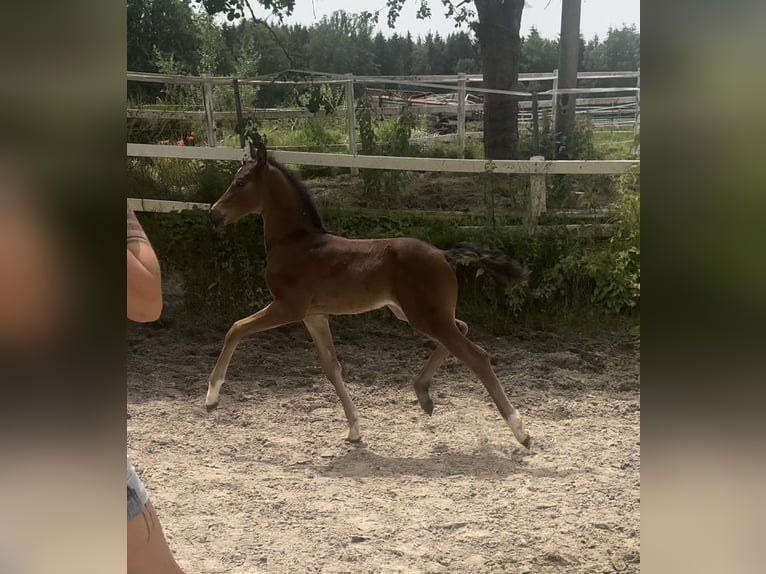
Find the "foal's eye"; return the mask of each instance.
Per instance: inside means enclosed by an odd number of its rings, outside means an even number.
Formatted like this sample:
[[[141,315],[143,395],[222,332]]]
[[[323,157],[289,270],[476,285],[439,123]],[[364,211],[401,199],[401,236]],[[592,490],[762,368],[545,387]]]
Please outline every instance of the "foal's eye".
[[[239,187],[244,187],[245,185],[245,181],[243,180],[237,180],[235,183],[236,186]]]

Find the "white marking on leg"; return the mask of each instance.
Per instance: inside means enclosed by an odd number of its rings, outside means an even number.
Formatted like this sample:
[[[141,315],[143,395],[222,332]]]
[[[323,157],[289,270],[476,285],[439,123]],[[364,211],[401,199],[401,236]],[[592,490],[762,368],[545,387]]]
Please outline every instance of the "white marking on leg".
[[[221,380],[215,383],[210,380],[205,402],[206,406],[210,406],[215,404],[218,402],[220,389],[224,381]]]
[[[523,423],[521,418],[517,411],[514,409],[509,415],[506,421],[518,441],[523,444],[529,439],[529,435],[523,428]]]

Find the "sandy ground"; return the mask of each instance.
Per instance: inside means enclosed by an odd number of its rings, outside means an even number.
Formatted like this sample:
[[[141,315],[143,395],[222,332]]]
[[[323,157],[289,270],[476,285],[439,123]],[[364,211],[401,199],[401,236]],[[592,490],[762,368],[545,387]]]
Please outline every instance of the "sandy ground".
[[[636,572],[640,570],[640,435],[639,342],[626,336],[566,337],[527,331],[501,339],[473,329],[469,335],[490,353],[497,373],[536,441],[531,454],[518,445],[481,384],[456,359],[449,359],[433,380],[434,413],[431,418],[421,411],[409,382],[426,358],[432,345],[401,322],[344,318],[332,327],[347,385],[361,415],[362,445],[346,443],[347,426],[338,398],[320,370],[310,338],[301,325],[251,336],[236,351],[218,409],[208,415],[203,408],[207,377],[219,352],[225,330],[177,323],[128,327],[128,453],[148,487],[177,559],[187,573],[365,573],[390,572],[509,573]]]

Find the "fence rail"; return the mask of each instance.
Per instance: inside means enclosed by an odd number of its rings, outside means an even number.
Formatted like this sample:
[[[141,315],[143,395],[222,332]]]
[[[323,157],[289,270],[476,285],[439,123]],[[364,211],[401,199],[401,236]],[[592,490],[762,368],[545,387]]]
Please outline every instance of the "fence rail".
[[[281,150],[274,150],[269,153],[280,163],[333,167],[434,172],[471,173],[524,174],[622,174],[640,163],[635,160],[489,160],[398,157],[366,155],[334,154]],[[207,160],[223,160],[240,161],[245,159],[244,150],[238,148],[220,147],[216,148],[145,144],[127,144],[127,155],[134,157],[156,157]]]
[[[394,157],[273,150],[270,154],[281,163],[357,169],[371,169],[457,173],[519,174],[530,176],[529,216],[534,219],[546,212],[546,175],[563,174],[601,174],[620,175],[641,163],[633,160],[564,160],[550,161],[538,156],[528,160],[485,160]],[[132,157],[151,157],[205,160],[242,161],[248,158],[244,149],[224,147],[193,147],[145,144],[127,144],[127,156]]]
[[[347,80],[343,76],[312,71],[296,70],[288,70],[281,73],[255,77],[247,77],[239,78],[239,83],[258,85],[304,85],[314,83],[343,83]],[[399,83],[405,81],[410,81],[426,83],[434,83],[457,84],[458,75],[412,75],[410,76],[354,76],[355,81],[363,81],[371,83]],[[127,81],[134,81],[160,83],[201,84],[205,81],[204,77],[143,72],[127,72]],[[640,71],[609,71],[607,72],[578,72],[578,80],[613,79],[630,79],[639,77]],[[547,73],[519,73],[519,82],[552,81],[557,77],[555,72]],[[207,81],[215,85],[230,85],[232,78],[227,76],[208,76]],[[483,83],[483,74],[466,74],[466,82],[471,83]],[[307,76],[305,79],[291,80],[278,79],[287,73],[291,73]]]

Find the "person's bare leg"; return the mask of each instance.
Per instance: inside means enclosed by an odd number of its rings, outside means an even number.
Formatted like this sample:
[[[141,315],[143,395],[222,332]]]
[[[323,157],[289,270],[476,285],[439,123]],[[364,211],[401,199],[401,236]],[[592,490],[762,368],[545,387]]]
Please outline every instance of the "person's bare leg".
[[[127,522],[127,574],[184,574],[177,564],[164,536],[161,525],[151,502],[147,501],[141,513]]]

